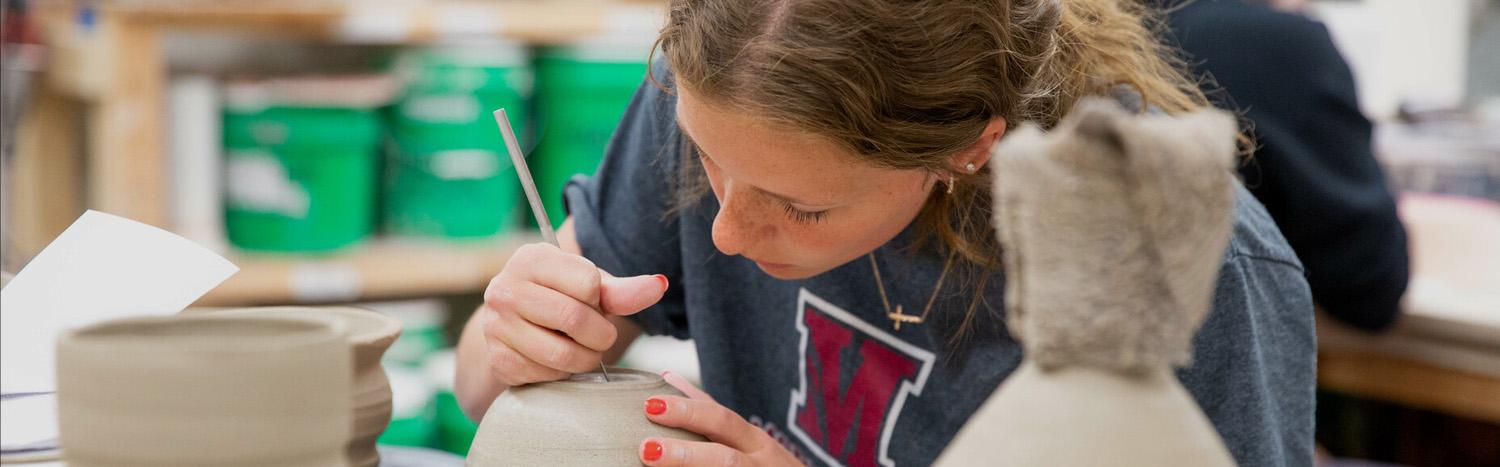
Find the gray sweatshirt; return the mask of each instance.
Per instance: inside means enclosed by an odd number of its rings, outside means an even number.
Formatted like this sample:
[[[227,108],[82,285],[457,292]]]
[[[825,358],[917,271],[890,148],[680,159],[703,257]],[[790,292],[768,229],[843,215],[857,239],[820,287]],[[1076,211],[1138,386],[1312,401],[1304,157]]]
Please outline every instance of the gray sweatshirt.
[[[1022,349],[1003,326],[1004,276],[996,273],[984,288],[985,302],[976,319],[974,332],[959,341],[953,337],[975,290],[950,278],[939,292],[927,322],[894,329],[881,301],[869,260],[861,258],[809,279],[781,280],[766,275],[749,259],[721,254],[711,240],[712,221],[719,205],[711,195],[689,210],[670,211],[684,142],[675,121],[675,98],[644,82],[628,108],[595,176],[573,178],[564,190],[583,255],[613,275],[665,274],[672,284],[664,300],[633,318],[649,333],[695,339],[705,389],[719,402],[764,430],[810,466],[918,466],[931,464],[974,412],[1021,362]],[[1234,233],[1223,259],[1210,315],[1194,339],[1194,362],[1176,374],[1203,409],[1241,466],[1311,466],[1313,453],[1315,341],[1311,299],[1300,263],[1260,204],[1242,188],[1236,202]],[[904,303],[908,313],[919,313],[937,285],[944,259],[932,253],[907,254],[912,237],[910,229],[874,251],[892,308]],[[660,64],[653,69],[659,80],[670,82],[670,71]]]

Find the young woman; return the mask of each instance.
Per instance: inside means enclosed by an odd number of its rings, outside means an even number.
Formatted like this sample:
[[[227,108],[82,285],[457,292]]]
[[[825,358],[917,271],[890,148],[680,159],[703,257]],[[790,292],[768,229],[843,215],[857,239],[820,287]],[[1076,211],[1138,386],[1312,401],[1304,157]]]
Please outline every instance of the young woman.
[[[559,233],[561,248],[532,244],[519,250],[492,283],[460,341],[457,397],[474,419],[508,386],[563,378],[615,359],[640,332],[696,339],[705,391],[682,385],[691,398],[660,396],[642,402],[650,421],[701,433],[709,442],[643,439],[639,456],[648,465],[928,465],[1022,358],[1003,324],[1004,273],[991,223],[989,151],[1009,128],[1024,122],[1053,126],[1081,96],[1109,95],[1134,108],[1178,114],[1202,106],[1203,98],[1154,35],[1150,11],[1131,0],[673,0],[659,41],[663,58],[634,98],[595,177],[574,179],[565,190],[570,216]],[[1222,262],[1211,314],[1195,339],[1195,363],[1177,373],[1242,465],[1311,465],[1314,353],[1311,303],[1301,266],[1259,204],[1241,189],[1233,237]]]

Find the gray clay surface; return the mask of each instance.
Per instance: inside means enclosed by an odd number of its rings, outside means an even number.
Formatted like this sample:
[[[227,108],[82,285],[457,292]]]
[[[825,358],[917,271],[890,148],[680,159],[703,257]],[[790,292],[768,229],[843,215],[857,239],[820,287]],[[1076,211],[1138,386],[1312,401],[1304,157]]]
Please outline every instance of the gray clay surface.
[[[653,395],[684,395],[668,384],[658,374],[622,368],[608,368],[611,382],[603,382],[603,375],[596,372],[575,375],[568,380],[526,385],[509,389],[494,401],[481,423],[467,460],[467,465],[473,467],[516,466],[640,466],[637,449],[647,437],[665,437],[705,442],[704,437],[684,430],[657,425],[645,417],[644,401]]]

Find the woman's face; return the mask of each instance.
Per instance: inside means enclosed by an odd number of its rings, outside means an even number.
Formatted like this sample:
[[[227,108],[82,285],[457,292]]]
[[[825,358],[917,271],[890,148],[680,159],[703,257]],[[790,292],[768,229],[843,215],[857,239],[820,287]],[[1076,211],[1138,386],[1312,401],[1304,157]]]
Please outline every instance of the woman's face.
[[[677,122],[698,148],[704,169],[721,206],[712,226],[712,237],[719,251],[752,259],[767,274],[782,279],[799,279],[813,276],[854,260],[892,239],[917,216],[938,178],[925,171],[877,168],[857,160],[857,155],[826,139],[776,128],[752,117],[713,107],[678,88]]]

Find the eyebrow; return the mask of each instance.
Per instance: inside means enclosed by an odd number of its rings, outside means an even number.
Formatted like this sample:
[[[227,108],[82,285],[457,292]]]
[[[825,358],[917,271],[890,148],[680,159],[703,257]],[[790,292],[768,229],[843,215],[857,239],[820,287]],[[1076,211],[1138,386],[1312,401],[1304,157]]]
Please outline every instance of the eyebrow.
[[[822,204],[809,202],[793,197],[769,191],[758,187],[753,187],[756,191],[789,204],[798,204],[813,207],[829,207],[834,204]],[[673,121],[677,126],[681,134],[692,147],[699,157],[712,160],[696,141],[692,138],[690,134],[682,124],[681,119],[673,117]]]

